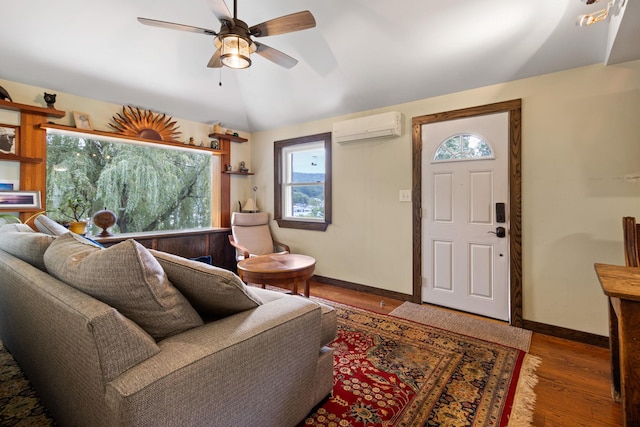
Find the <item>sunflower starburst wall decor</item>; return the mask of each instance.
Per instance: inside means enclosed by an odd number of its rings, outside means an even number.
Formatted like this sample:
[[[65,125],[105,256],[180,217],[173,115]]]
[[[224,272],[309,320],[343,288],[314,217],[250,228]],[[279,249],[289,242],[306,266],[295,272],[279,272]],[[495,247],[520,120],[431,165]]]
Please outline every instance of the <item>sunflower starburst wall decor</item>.
[[[130,136],[152,140],[172,142],[176,142],[181,132],[177,131],[176,121],[172,121],[172,117],[167,117],[166,114],[157,114],[147,110],[142,110],[136,107],[127,106],[123,108],[122,114],[115,115],[112,119],[116,124],[108,123],[112,128],[123,135]]]

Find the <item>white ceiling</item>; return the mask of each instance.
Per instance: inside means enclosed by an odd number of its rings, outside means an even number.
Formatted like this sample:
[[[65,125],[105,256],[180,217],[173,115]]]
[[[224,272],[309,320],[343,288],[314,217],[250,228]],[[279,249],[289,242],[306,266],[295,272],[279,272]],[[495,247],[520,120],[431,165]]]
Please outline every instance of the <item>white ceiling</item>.
[[[212,36],[145,26],[136,21],[138,16],[217,30],[221,27],[205,0],[118,0],[95,2],[83,0],[23,0],[3,3],[0,12],[0,78],[117,104],[137,106],[181,118],[207,123],[222,122],[225,127],[251,132],[381,107],[592,64],[624,62],[640,58],[640,0],[627,0],[621,14],[585,28],[575,26],[576,16],[606,7],[606,0],[588,7],[581,0],[407,0],[401,1],[379,0],[238,0],[238,17],[251,25],[284,15],[308,9],[315,16],[317,28],[258,40],[299,60],[293,69],[282,68],[257,55],[252,56],[253,65],[247,70],[213,69],[205,67],[214,51]],[[228,7],[233,13],[233,2],[227,0]]]

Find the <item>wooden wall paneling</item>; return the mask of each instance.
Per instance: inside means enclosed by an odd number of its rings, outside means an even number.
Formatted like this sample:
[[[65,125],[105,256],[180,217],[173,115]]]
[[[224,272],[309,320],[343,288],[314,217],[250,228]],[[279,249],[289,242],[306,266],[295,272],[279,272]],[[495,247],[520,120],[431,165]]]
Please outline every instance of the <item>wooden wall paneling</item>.
[[[187,258],[192,258],[205,255],[209,255],[208,248],[208,234],[201,234],[199,235],[194,235],[174,237],[168,237],[157,239],[157,250],[181,256]]]
[[[230,227],[231,210],[230,199],[230,175],[222,173],[221,180],[221,200],[220,223],[221,227]],[[221,166],[223,170],[226,170],[226,165],[231,163],[231,143],[229,139],[225,138],[219,138],[220,145],[220,149],[222,153],[221,160]]]
[[[230,233],[229,228],[212,228],[193,231],[177,232],[164,232],[130,233],[103,238],[95,236],[96,240],[106,247],[111,246],[127,239],[133,239],[148,248],[170,253],[187,258],[192,258],[211,254],[213,265],[235,272],[236,270],[235,251],[230,244],[227,237]]]
[[[209,254],[213,257],[211,258],[218,261],[213,264],[234,272],[237,272],[237,263],[235,257],[235,249],[230,244],[228,238],[229,232],[225,233],[209,233]]]

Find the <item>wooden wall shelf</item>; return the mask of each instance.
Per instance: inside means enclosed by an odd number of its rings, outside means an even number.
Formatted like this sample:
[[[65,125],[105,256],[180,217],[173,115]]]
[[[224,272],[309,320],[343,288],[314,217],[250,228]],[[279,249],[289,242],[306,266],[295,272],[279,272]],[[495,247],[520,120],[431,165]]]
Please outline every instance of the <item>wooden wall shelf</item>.
[[[224,171],[221,173],[232,175],[254,175],[254,173],[248,172],[230,171]]]
[[[11,161],[16,161],[28,163],[43,163],[43,159],[41,158],[33,158],[8,154],[0,153],[0,160]]]
[[[63,118],[67,112],[52,108],[29,105],[0,99],[0,109],[18,111],[20,115],[19,136],[17,143],[17,155],[13,155],[0,153],[0,161],[20,161],[20,188],[24,190],[39,190],[43,196],[46,189],[46,166],[43,161],[46,156],[46,132],[38,130],[38,125],[46,122],[48,117]],[[32,213],[47,209],[44,200],[42,208],[2,208],[0,212],[18,212],[20,219],[25,222]]]
[[[212,133],[208,135],[211,138],[215,138],[220,139],[222,138],[230,140],[230,141],[243,143],[248,141],[248,139],[237,136],[232,135],[215,133]]]
[[[8,213],[17,212],[25,212],[30,213],[41,212],[44,210],[41,208],[17,208],[19,209],[13,208],[0,208],[0,213],[5,213],[10,212]]]
[[[70,126],[48,123],[40,125],[40,128],[45,129],[50,129],[73,133],[79,133],[87,135],[92,135],[117,139],[144,142],[163,145],[207,151],[219,155],[221,154],[221,150],[218,150],[207,147],[203,147],[186,144],[178,142],[162,141],[148,139],[131,136],[126,136],[116,132],[99,131],[93,130],[81,129]]]
[[[46,190],[46,166],[44,160],[46,156],[46,130],[48,129],[75,134],[94,135],[106,138],[143,142],[205,151],[220,157],[220,164],[225,165],[230,163],[230,142],[247,142],[248,139],[232,135],[214,133],[207,135],[211,138],[217,138],[220,144],[218,149],[188,145],[184,143],[159,141],[133,137],[126,137],[119,133],[88,130],[56,124],[47,123],[47,117],[61,118],[67,115],[65,111],[0,100],[0,109],[20,111],[20,133],[19,156],[7,155],[0,155],[0,161],[17,161],[21,162],[20,173],[20,186],[25,189],[32,190],[40,190],[42,195]],[[230,200],[230,174],[246,175],[237,171],[221,175],[220,202],[220,225],[227,228],[230,224],[231,209]],[[21,209],[20,218],[25,220],[33,210]],[[43,200],[42,210],[46,209],[46,201]],[[24,143],[29,140],[29,144]]]
[[[23,112],[35,114],[45,115],[58,118],[62,118],[66,115],[66,111],[57,110],[52,108],[35,106],[13,102],[4,100],[0,100],[0,108],[8,109]]]

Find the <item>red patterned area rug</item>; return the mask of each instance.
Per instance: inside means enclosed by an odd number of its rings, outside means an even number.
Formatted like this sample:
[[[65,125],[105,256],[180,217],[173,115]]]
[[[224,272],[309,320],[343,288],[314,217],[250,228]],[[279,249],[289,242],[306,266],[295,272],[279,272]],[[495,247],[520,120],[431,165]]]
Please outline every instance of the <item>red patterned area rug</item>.
[[[458,334],[396,317],[383,315],[331,302],[326,302],[336,308],[338,315],[338,335],[332,346],[336,349],[334,364],[334,387],[332,396],[299,426],[350,427],[379,426],[526,426],[531,424],[535,395],[532,390],[536,383],[535,370],[541,361],[521,350]]]
[[[326,401],[299,426],[332,427],[415,426],[530,426],[535,399],[533,391],[536,382],[535,369],[541,361],[517,349],[462,335],[392,316],[386,316],[324,300],[320,300],[335,307],[338,314],[338,336],[333,345],[336,350],[334,362],[334,386],[332,397]],[[0,343],[0,426],[50,426],[55,425],[13,359]]]

